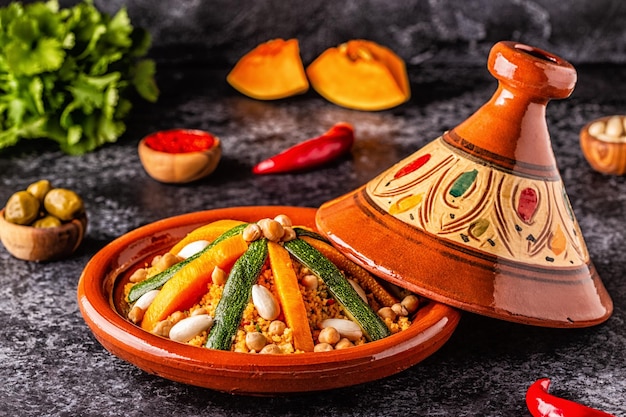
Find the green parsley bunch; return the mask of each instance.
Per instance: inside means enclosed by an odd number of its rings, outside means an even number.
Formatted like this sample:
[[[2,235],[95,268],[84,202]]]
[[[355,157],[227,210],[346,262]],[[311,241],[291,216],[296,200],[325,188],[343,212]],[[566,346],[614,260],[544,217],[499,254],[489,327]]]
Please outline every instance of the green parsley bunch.
[[[132,86],[138,95],[151,102],[156,102],[159,92],[154,77],[156,69],[154,61],[142,58],[147,54],[152,39],[147,31],[132,26],[125,8],[121,9],[112,17],[97,10],[91,0],[86,0],[70,8],[60,9],[57,0],[27,4],[16,2],[0,9],[0,149],[15,145],[20,139],[45,138],[56,141],[65,153],[78,155],[91,151],[108,142],[115,142],[126,129],[124,120],[131,108]]]

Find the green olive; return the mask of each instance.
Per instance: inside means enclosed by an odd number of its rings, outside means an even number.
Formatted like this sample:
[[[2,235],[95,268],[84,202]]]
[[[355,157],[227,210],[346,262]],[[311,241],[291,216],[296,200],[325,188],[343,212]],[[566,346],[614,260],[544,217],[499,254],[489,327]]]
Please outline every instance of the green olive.
[[[51,183],[47,180],[40,180],[29,185],[26,190],[27,191],[34,196],[41,202],[43,202],[45,196],[52,188]]]
[[[27,225],[34,221],[39,215],[40,204],[39,200],[27,191],[18,191],[9,197],[5,209],[5,219],[9,222],[22,225]]]
[[[82,199],[73,191],[61,188],[54,188],[47,193],[44,200],[44,207],[47,212],[63,221],[68,221],[76,217],[85,210]]]
[[[46,215],[46,216],[36,220],[32,225],[33,227],[40,228],[49,228],[61,226],[62,222],[56,217],[51,215]]]

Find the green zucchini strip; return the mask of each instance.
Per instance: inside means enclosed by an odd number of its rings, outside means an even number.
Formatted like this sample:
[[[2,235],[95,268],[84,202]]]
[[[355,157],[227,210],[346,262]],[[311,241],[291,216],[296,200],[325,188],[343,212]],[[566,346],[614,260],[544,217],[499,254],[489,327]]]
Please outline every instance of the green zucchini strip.
[[[130,304],[134,302],[144,294],[152,290],[161,288],[168,280],[184,266],[195,259],[196,259],[209,250],[218,243],[243,231],[247,224],[241,224],[229,229],[218,237],[205,248],[197,253],[180,262],[175,264],[161,272],[147,279],[136,284],[131,288],[127,297],[127,300]]]
[[[264,238],[251,242],[246,252],[235,262],[230,272],[214,314],[214,324],[208,336],[205,346],[212,349],[225,350],[230,350],[245,309],[251,297],[252,287],[256,282],[262,270],[268,254],[267,239]]]
[[[303,236],[307,236],[315,239],[320,241],[329,242],[325,237],[318,233],[304,228],[298,227],[294,227],[294,232],[295,230],[297,237]]]
[[[368,340],[377,340],[391,335],[390,331],[386,325],[378,315],[358,294],[339,269],[327,258],[316,249],[301,239],[296,239],[284,243],[284,247],[301,263],[309,269],[316,275],[324,281],[333,296],[342,306],[346,312],[362,329],[365,335]]]

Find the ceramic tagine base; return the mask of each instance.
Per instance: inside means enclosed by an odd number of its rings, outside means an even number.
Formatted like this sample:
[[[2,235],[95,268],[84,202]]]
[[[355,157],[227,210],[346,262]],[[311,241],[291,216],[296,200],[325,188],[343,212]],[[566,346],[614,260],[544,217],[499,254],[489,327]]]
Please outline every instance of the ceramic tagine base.
[[[500,83],[492,99],[468,119],[355,191],[323,205],[317,212],[317,226],[338,247],[358,263],[385,279],[435,300],[469,311],[514,322],[550,327],[585,327],[604,322],[612,312],[612,302],[591,261],[581,232],[571,207],[555,161],[545,119],[545,108],[549,99],[569,97],[576,81],[576,72],[570,64],[560,58],[539,49],[511,42],[499,42],[491,51],[488,68]]]

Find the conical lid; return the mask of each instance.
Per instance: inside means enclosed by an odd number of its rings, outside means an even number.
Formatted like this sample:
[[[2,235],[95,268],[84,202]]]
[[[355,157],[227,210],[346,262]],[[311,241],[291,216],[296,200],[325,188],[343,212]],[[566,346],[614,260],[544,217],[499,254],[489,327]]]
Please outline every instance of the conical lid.
[[[349,257],[384,279],[435,300],[469,311],[510,321],[549,327],[584,327],[604,322],[612,312],[612,302],[593,265],[555,162],[545,117],[546,104],[550,99],[565,98],[571,94],[576,81],[576,71],[568,62],[543,50],[514,42],[501,42],[492,47],[487,66],[500,83],[492,99],[465,121],[356,190],[321,206],[316,217],[318,228]]]

